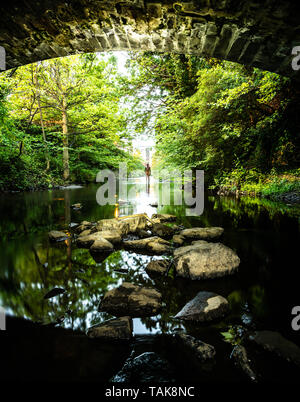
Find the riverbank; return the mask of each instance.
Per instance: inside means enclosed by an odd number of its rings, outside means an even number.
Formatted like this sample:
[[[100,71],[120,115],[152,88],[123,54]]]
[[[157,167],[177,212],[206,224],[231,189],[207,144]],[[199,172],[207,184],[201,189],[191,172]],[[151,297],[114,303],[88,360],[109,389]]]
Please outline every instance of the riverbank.
[[[236,169],[229,174],[222,176],[220,179],[216,180],[216,185],[210,187],[210,189],[217,190],[217,194],[222,196],[227,195],[246,196],[267,198],[275,201],[279,201],[291,204],[296,204],[300,203],[300,169],[292,171],[284,172],[280,174],[272,172],[268,174],[263,174],[254,170],[248,170],[248,171]]]

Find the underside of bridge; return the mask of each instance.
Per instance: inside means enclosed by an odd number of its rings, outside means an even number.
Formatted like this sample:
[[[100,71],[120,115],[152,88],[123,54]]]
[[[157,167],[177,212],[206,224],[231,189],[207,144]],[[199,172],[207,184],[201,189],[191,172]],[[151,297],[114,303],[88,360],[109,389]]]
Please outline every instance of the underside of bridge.
[[[300,43],[300,23],[295,1],[277,0],[256,1],[216,0],[173,1],[167,0],[152,1],[136,0],[71,0],[48,0],[44,1],[28,0],[18,1],[12,0],[1,6],[0,25],[0,44],[6,50],[6,67],[10,68],[45,59],[85,52],[116,50],[134,50],[184,53],[209,56],[233,61],[280,73],[287,76],[297,76],[297,72],[291,68],[292,48]]]

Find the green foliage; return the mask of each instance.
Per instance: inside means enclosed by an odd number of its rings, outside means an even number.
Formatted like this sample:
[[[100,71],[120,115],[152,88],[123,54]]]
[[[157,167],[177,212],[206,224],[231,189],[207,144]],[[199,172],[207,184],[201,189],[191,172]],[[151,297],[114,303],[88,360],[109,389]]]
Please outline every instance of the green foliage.
[[[157,166],[184,169],[204,169],[206,181],[211,188],[216,187],[225,182],[233,188],[240,189],[242,185],[259,185],[272,168],[279,171],[294,169],[299,166],[300,151],[300,122],[297,111],[299,95],[294,83],[287,78],[271,73],[229,62],[191,57],[151,54],[132,56],[131,61],[135,93],[143,89],[154,102],[159,95],[160,104],[147,114],[147,121],[155,120],[154,128],[156,140],[156,150],[155,161]]]

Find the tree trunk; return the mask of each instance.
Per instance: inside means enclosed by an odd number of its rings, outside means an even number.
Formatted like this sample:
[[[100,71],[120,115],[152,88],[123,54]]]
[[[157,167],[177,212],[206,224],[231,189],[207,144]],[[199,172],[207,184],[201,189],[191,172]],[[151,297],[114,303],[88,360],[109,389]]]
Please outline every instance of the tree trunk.
[[[68,132],[67,117],[66,98],[64,93],[63,95],[62,116],[62,120],[63,140],[63,177],[65,181],[68,181],[69,177],[69,161],[68,140]]]
[[[45,144],[46,150],[45,154],[46,166],[46,170],[47,172],[50,168],[50,164],[49,155],[46,137],[44,126],[43,116],[42,111],[40,99],[39,85],[38,78],[38,64],[37,62],[36,69],[35,82],[36,86],[37,96],[37,101],[39,110],[41,127],[42,129],[43,139]]]

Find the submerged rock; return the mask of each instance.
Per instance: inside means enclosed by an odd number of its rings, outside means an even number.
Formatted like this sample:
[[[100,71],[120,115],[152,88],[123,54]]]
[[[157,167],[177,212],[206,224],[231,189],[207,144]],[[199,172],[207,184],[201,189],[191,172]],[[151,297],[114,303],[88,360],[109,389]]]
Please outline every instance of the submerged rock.
[[[235,273],[240,263],[240,259],[234,251],[228,247],[220,243],[210,243],[202,240],[194,242],[189,246],[177,248],[174,252],[174,261],[177,275],[186,278],[194,280],[201,279],[207,279],[219,277]]]
[[[170,244],[169,242],[156,236],[155,237],[151,237],[143,239],[127,241],[123,242],[123,245],[125,249],[144,252],[152,254],[159,254],[157,255],[168,253],[171,251]]]
[[[94,253],[104,252],[113,251],[114,247],[109,241],[104,238],[100,238],[96,240],[95,240],[90,249],[91,252]]]
[[[156,290],[152,288],[146,288],[126,282],[123,282],[123,284],[116,288],[107,292],[104,296],[99,305],[98,310],[106,312],[116,316],[144,317],[157,315],[161,309],[161,294]]]
[[[153,352],[146,352],[136,357],[127,359],[123,367],[110,381],[113,382],[122,382],[137,383],[142,382],[159,383],[164,382],[168,383],[175,382],[173,370],[168,361],[164,359],[157,354]]]
[[[151,231],[153,234],[162,238],[168,238],[172,237],[174,233],[174,229],[166,225],[160,223],[156,223],[152,225]]]
[[[265,330],[263,331],[258,331],[253,334],[249,335],[249,340],[253,342],[261,347],[265,350],[273,353],[282,358],[299,366],[300,366],[300,348],[295,344],[282,336],[279,332]]]
[[[152,219],[155,223],[170,222],[176,221],[176,217],[175,215],[167,214],[153,214],[151,217],[151,221]]]
[[[215,348],[211,345],[203,342],[201,340],[197,339],[192,336],[182,333],[177,333],[176,332],[175,337],[176,342],[178,342],[179,346],[183,347],[190,351],[197,359],[197,360],[201,362],[205,362],[214,358],[216,354]]]
[[[50,241],[57,241],[55,242],[62,241],[68,239],[69,236],[65,233],[61,231],[60,231],[52,230],[54,231],[50,231],[48,234]]]
[[[247,355],[247,352],[244,346],[240,345],[236,345],[233,349],[231,354],[231,358],[233,359],[236,366],[252,381],[256,382],[257,380],[257,376],[250,366],[250,362]]]
[[[223,234],[224,230],[223,228],[219,227],[208,227],[204,228],[198,227],[193,227],[195,228],[190,228],[182,230],[179,234],[186,239],[203,240],[209,240],[214,239],[219,237]]]
[[[147,271],[145,272],[152,274],[152,273],[157,274],[165,274],[169,268],[170,262],[169,260],[152,260],[147,266],[145,270]]]
[[[200,322],[209,321],[223,317],[227,313],[229,309],[229,305],[227,300],[223,297],[219,295],[212,292],[201,291],[190,301],[184,306],[180,312],[176,314],[175,318],[185,320],[202,321]]]
[[[132,338],[132,334],[133,326],[131,317],[126,316],[118,318],[111,319],[92,327],[87,330],[87,335],[91,338],[113,339],[116,340],[129,340]]]

